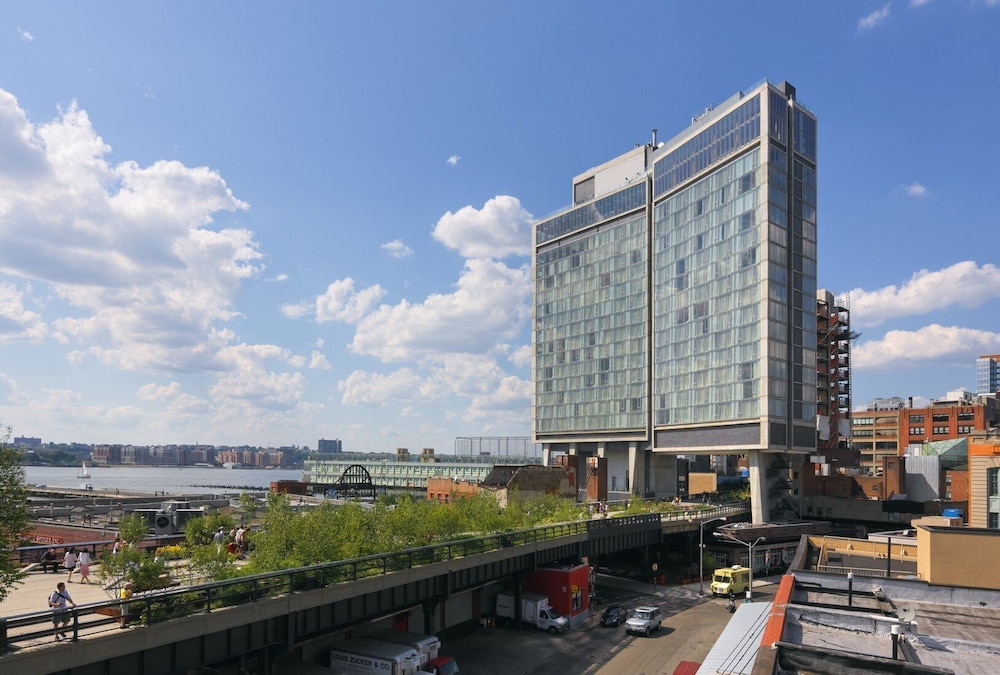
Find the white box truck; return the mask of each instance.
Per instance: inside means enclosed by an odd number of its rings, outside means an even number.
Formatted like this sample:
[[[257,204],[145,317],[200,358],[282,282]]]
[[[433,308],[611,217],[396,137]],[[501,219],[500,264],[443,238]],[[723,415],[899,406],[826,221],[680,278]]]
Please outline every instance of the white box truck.
[[[330,651],[330,668],[333,672],[348,675],[417,675],[427,660],[426,656],[411,647],[368,639],[352,639],[337,645]]]
[[[549,603],[547,596],[524,591],[521,595],[522,604],[521,609],[521,617],[522,621],[535,626],[541,630],[545,630],[554,635],[568,630],[569,625],[567,619],[559,614]],[[496,615],[509,625],[513,625],[517,620],[515,595],[509,593],[498,593],[497,598],[497,604]]]
[[[422,671],[432,673],[436,675],[458,675],[459,671],[458,665],[452,657],[440,654],[441,642],[436,636],[417,633],[409,631],[395,630],[386,630],[369,636],[372,639],[411,647],[427,657],[427,662],[423,664]]]

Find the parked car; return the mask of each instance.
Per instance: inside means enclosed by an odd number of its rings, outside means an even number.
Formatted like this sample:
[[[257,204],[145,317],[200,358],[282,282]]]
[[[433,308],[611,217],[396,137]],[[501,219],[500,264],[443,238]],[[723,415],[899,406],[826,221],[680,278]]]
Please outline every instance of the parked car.
[[[642,606],[635,609],[625,623],[626,631],[630,633],[640,633],[647,636],[653,631],[659,631],[662,619],[662,612],[658,607],[648,606]]]
[[[628,609],[619,605],[612,605],[605,610],[600,621],[601,625],[606,626],[620,626],[624,624],[628,617]]]

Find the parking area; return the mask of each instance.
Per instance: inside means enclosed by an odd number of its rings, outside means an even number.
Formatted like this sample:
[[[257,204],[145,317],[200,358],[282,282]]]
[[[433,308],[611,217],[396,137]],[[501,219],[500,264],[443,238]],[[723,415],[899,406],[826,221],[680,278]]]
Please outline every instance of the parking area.
[[[556,674],[561,675],[619,675],[623,672],[638,675],[671,674],[681,661],[702,662],[731,617],[726,607],[726,598],[700,598],[698,584],[655,586],[599,574],[597,583],[598,593],[602,600],[585,623],[563,635],[553,636],[527,627],[519,630],[499,627],[491,631],[481,629],[471,635],[445,639],[444,651],[457,659],[464,675]],[[663,614],[662,628],[648,637],[628,635],[624,627],[603,627],[599,620],[604,608],[612,603],[633,607],[647,605],[658,606]],[[769,602],[775,585],[771,579],[755,579],[754,590],[755,602]]]

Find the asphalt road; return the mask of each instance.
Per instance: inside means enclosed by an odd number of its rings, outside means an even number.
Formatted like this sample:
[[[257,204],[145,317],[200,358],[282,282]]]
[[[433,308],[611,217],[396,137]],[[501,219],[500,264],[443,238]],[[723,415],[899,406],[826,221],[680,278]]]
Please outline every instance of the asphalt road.
[[[464,637],[445,639],[442,651],[454,657],[459,664],[463,675],[670,675],[681,661],[701,662],[709,652],[731,616],[726,609],[727,599],[700,598],[698,584],[683,586],[656,586],[655,591],[651,585],[601,576],[598,581],[598,589],[603,601],[585,623],[563,635],[553,636],[526,627],[520,630],[500,627],[493,632],[482,630]],[[607,629],[599,624],[600,613],[610,604],[623,604],[630,607],[649,604],[659,606],[665,615],[661,630],[647,638],[627,635],[623,627]],[[775,586],[767,579],[755,580],[754,596],[757,601],[770,601]]]

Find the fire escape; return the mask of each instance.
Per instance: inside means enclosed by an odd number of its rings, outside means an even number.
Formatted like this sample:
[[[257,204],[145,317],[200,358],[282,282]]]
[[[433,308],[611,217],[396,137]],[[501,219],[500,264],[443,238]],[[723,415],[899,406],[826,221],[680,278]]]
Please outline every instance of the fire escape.
[[[827,461],[848,465],[856,465],[851,440],[851,416],[852,404],[850,359],[852,343],[861,335],[850,329],[850,295],[835,300],[828,292],[826,298],[819,298],[817,305],[817,413],[820,424],[817,450]]]

